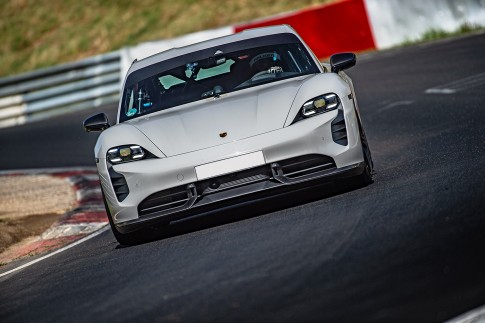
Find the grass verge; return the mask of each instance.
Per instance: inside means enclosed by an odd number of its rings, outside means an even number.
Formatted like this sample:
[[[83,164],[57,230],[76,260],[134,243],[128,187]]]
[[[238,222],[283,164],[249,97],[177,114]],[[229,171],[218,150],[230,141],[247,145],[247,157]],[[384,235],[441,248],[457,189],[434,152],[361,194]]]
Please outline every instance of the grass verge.
[[[214,28],[251,20],[283,12],[334,1],[330,0],[236,0],[232,1],[218,0],[143,0],[136,1],[126,0],[109,1],[101,0],[2,0],[0,6],[0,76],[9,75],[67,62],[137,44],[146,41],[170,38],[196,31]]]
[[[463,23],[457,30],[453,31],[447,31],[440,29],[430,29],[421,35],[418,39],[412,40],[407,40],[403,43],[398,46],[405,46],[422,43],[430,41],[435,40],[457,36],[485,30],[485,26],[483,26],[467,23]]]

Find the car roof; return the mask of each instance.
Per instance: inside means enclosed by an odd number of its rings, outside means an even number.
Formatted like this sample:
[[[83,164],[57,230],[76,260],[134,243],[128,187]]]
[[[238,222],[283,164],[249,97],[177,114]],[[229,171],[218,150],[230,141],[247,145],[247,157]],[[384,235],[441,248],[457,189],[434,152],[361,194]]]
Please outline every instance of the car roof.
[[[132,72],[154,64],[174,57],[179,56],[207,48],[214,47],[229,43],[270,35],[284,33],[289,33],[294,34],[299,38],[300,38],[293,28],[287,25],[278,25],[276,26],[264,27],[245,30],[235,34],[220,37],[185,46],[181,47],[176,47],[156,54],[143,59],[134,61],[129,69],[127,75]]]

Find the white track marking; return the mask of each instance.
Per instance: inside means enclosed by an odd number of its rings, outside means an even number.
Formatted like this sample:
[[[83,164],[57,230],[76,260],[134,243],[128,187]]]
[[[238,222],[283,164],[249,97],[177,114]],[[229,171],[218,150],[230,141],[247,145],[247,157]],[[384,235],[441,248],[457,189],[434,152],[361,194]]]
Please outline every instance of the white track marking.
[[[485,306],[481,306],[481,307],[474,309],[463,314],[457,317],[445,322],[446,323],[474,323],[485,322]]]
[[[414,101],[398,101],[396,102],[392,102],[387,104],[378,110],[379,113],[398,106],[410,105],[414,103]]]
[[[96,188],[87,189],[83,189],[76,191],[76,195],[77,201],[81,201],[86,198],[90,196],[101,196],[101,189],[100,187],[96,187]]]
[[[76,175],[73,176],[68,178],[69,182],[74,185],[75,185],[81,182],[90,181],[98,181],[99,179],[99,177],[97,173],[95,174],[83,174],[82,176]]]
[[[0,278],[1,277],[5,276],[14,272],[30,266],[41,261],[51,257],[59,253],[69,249],[90,239],[95,237],[108,230],[109,226],[107,224],[106,226],[97,231],[92,234],[81,239],[73,243],[55,251],[39,258],[27,263],[6,272],[0,274]]]
[[[85,223],[81,223],[58,225],[59,226],[52,227],[45,231],[41,236],[43,240],[55,239],[61,237],[72,236],[84,234],[90,234],[97,231],[108,224],[104,222],[87,222]]]
[[[476,87],[483,85],[485,85],[485,72],[484,72],[461,79],[425,90],[425,94],[452,94],[465,89]]]
[[[432,89],[428,89],[424,92],[427,94],[451,94],[456,93],[456,90],[447,88],[440,89],[436,88],[430,88]]]

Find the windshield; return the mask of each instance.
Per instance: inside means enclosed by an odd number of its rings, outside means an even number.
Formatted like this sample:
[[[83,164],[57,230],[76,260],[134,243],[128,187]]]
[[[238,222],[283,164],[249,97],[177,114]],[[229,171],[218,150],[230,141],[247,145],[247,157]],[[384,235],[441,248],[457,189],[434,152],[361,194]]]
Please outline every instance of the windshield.
[[[293,34],[283,34],[287,37],[274,37],[269,41],[260,41],[265,37],[237,42],[226,48],[219,47],[189,54],[175,59],[150,66],[150,70],[145,69],[133,72],[127,80],[123,96],[120,117],[120,122],[180,105],[255,86],[280,80],[320,72],[305,48]],[[158,69],[157,73],[152,72]]]

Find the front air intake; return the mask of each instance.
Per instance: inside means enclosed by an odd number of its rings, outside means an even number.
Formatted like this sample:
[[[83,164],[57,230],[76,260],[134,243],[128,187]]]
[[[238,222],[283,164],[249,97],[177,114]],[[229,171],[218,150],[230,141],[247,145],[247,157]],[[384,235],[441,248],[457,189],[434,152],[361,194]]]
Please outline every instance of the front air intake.
[[[149,196],[140,203],[138,207],[138,212],[141,217],[155,213],[167,213],[188,208],[193,204],[197,196],[197,193],[193,184],[189,184],[171,188],[160,191]]]
[[[277,162],[278,167],[280,170],[280,174],[290,180],[299,178],[317,173],[323,171],[335,168],[335,164],[332,158],[327,156],[314,154],[312,155],[306,155],[288,159]]]
[[[205,195],[209,194],[255,183],[265,181],[270,179],[271,175],[271,170],[265,165],[225,175],[201,181],[196,183],[197,189],[200,195]]]
[[[129,193],[129,189],[126,180],[123,175],[118,173],[114,171],[112,167],[109,167],[108,170],[112,185],[116,195],[119,202],[121,202],[127,197]]]
[[[337,117],[333,120],[331,124],[332,138],[335,143],[345,146],[348,145],[348,141],[346,127],[344,115],[342,110],[338,108],[338,113]]]

